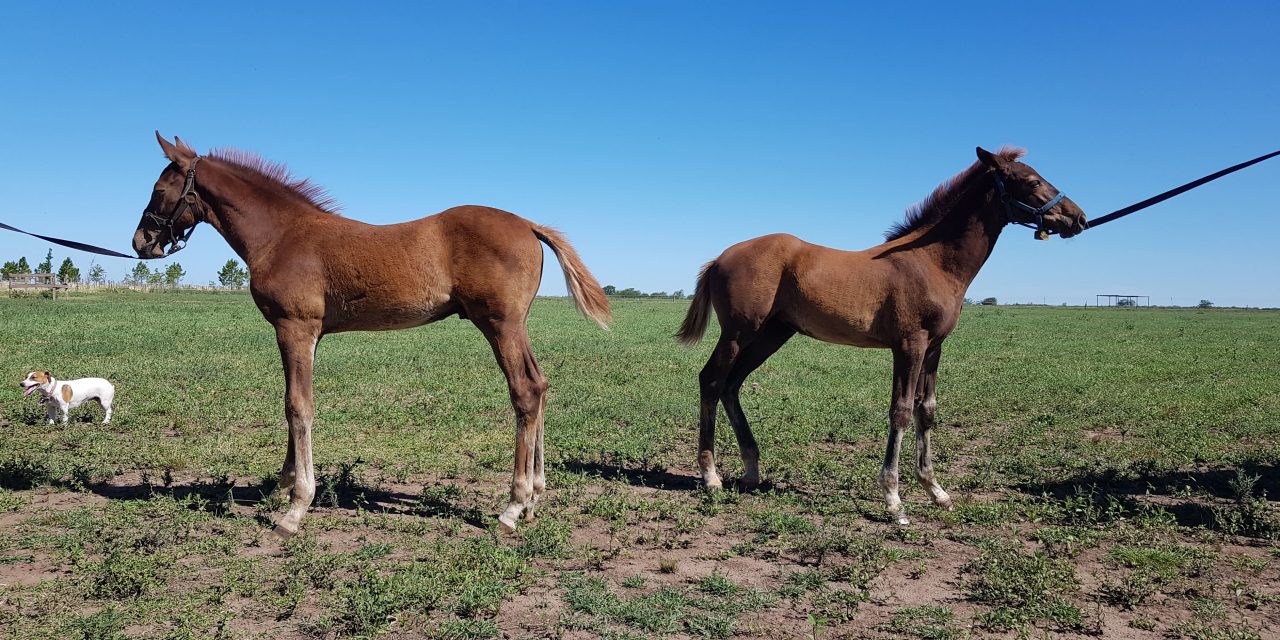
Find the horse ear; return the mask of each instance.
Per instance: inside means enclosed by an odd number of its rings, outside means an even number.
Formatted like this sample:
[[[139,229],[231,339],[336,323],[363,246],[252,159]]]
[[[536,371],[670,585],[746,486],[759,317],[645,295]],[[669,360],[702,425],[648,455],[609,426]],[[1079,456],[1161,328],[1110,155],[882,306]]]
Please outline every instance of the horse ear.
[[[174,139],[178,149],[184,152],[189,153],[193,156],[197,155],[193,148],[191,147],[177,136],[175,135]]]
[[[979,146],[976,149],[977,158],[982,164],[990,168],[998,168],[1001,163],[1000,159],[995,155]]]
[[[160,146],[166,157],[173,162],[184,168],[196,157],[195,152],[179,141],[180,146],[176,146],[163,138],[157,130],[155,133]]]

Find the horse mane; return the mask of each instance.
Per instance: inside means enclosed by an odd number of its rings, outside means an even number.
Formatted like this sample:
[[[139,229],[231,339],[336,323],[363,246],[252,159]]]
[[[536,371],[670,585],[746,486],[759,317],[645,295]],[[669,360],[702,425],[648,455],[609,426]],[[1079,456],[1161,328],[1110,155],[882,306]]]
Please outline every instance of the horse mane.
[[[209,156],[255,173],[285,188],[326,213],[339,214],[340,207],[336,200],[320,185],[313,183],[307,178],[299,179],[292,176],[285,164],[268,161],[255,153],[233,148],[211,149]]]
[[[949,211],[949,206],[959,195],[960,187],[973,177],[985,171],[986,167],[979,162],[975,163],[958,174],[940,184],[923,200],[907,208],[904,219],[890,227],[885,233],[886,241],[897,240],[916,230],[936,224]],[[1015,161],[1025,155],[1025,149],[1005,145],[994,155],[1007,162]]]

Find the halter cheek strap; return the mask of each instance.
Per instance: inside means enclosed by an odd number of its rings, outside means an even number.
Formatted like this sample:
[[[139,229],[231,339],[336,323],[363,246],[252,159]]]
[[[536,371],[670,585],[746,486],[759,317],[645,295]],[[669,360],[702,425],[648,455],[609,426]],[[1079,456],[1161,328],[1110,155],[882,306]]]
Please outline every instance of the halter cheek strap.
[[[198,196],[194,191],[196,166],[201,158],[197,156],[192,162],[187,171],[184,186],[173,212],[167,219],[150,210],[144,211],[144,216],[150,219],[168,233],[168,239],[164,242],[171,247],[165,254],[166,257],[173,254],[185,247],[195,228],[202,220],[197,202]],[[176,232],[173,227],[179,217],[188,210],[192,210],[195,222],[183,232]]]
[[[1060,192],[1042,206],[1037,208],[1013,198],[1006,190],[1003,179],[997,171],[992,172],[1000,200],[1004,206],[1009,222],[1042,231],[1047,231],[1044,225],[1043,216],[1055,206],[1064,198],[1065,194]],[[1014,216],[1013,207],[1031,216],[1034,222],[1017,220]]]

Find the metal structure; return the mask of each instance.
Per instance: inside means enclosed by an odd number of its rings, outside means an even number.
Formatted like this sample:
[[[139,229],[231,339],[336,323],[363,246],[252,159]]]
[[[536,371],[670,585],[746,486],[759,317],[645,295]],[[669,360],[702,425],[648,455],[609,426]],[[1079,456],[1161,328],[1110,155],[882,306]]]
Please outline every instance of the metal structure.
[[[1101,299],[1107,299],[1109,303],[1105,306],[1150,306],[1150,297],[1145,295],[1109,294],[1097,294],[1095,297],[1096,306],[1102,306]],[[1131,304],[1121,304],[1121,300],[1128,300]],[[1145,303],[1141,305],[1137,303],[1141,299]]]
[[[10,274],[7,281],[10,289],[27,289],[32,288],[50,290],[55,300],[58,291],[68,289],[68,285],[58,283],[56,274],[48,273],[15,273]]]

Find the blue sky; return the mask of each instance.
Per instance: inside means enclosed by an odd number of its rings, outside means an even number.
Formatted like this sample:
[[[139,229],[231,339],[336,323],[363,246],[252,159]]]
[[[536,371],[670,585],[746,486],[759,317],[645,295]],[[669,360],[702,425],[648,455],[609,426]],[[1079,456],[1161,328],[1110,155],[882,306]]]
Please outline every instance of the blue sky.
[[[227,145],[252,150],[328,187],[350,217],[378,224],[406,220],[464,203],[496,206],[566,232],[602,283],[645,290],[691,290],[698,267],[737,241],[777,231],[846,250],[868,247],[913,203],[973,161],[975,145],[1028,147],[1028,161],[1094,217],[1231,164],[1280,148],[1280,7],[1274,3],[985,3],[521,2],[334,4],[227,3],[191,7],[169,3],[6,3],[0,11],[0,115],[0,220],[32,231],[126,249],[154,181],[165,165],[151,131],[181,136],[201,151]],[[1154,303],[1280,306],[1278,158],[1077,238],[1036,243],[1025,228],[1008,229],[969,294],[1012,302],[1084,303],[1098,293],[1148,294]],[[205,226],[176,258],[195,283],[209,282],[233,251]],[[0,232],[0,258],[42,259],[47,242]],[[122,259],[97,258],[117,280],[135,264]],[[548,270],[542,292],[563,294],[563,280]],[[54,247],[84,268],[93,256]]]

